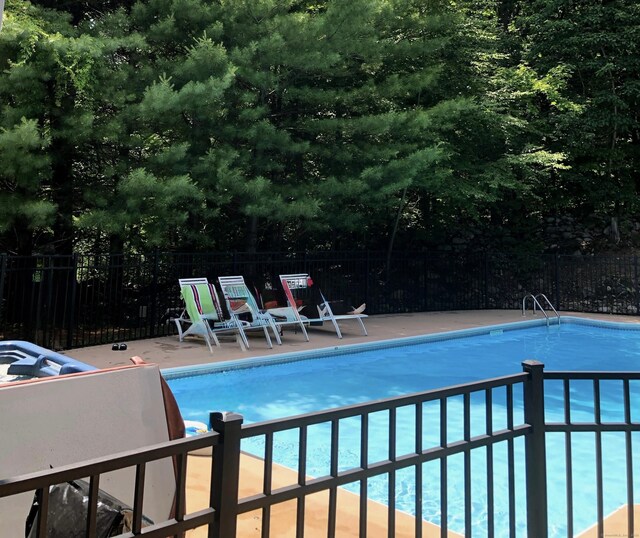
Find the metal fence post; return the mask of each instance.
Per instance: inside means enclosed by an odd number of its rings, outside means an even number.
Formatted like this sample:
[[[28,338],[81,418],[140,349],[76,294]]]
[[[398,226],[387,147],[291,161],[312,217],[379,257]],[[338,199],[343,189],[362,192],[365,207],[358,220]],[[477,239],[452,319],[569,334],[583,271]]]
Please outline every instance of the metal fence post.
[[[212,429],[221,435],[220,445],[215,449],[212,466],[210,505],[215,511],[214,522],[209,528],[209,538],[236,538],[240,457],[241,426],[243,422],[242,415],[231,413],[221,413],[215,412],[210,414],[210,421]]]
[[[73,348],[73,336],[76,314],[77,277],[78,267],[78,254],[74,253],[71,260],[70,275],[70,287],[67,317],[67,332],[66,345],[68,349]]]
[[[548,531],[547,506],[547,485],[545,435],[544,396],[544,364],[533,360],[527,360],[522,363],[523,370],[529,374],[529,378],[524,384],[524,421],[533,429],[525,438],[526,489],[527,507],[527,535],[531,538],[546,538]]]
[[[561,297],[560,288],[560,256],[556,253],[554,257],[554,262],[555,276],[554,274],[555,282],[555,306],[557,310],[561,310],[560,301],[560,295]]]
[[[638,256],[633,256],[634,264],[634,283],[633,287],[634,293],[634,298],[635,314],[640,313],[640,294],[638,288]]]
[[[49,258],[45,256],[35,256],[34,259],[36,265],[31,277],[31,301],[29,315],[29,319],[25,320],[27,340],[31,340],[36,344],[46,347],[46,344],[39,335],[39,331],[42,323],[43,313],[46,313],[43,303],[43,289],[47,280],[45,277],[46,261]],[[35,325],[30,323],[31,317],[35,318]],[[33,286],[37,283],[37,296]],[[42,261],[42,267],[39,266],[39,261]]]
[[[6,299],[4,292],[5,277],[7,269],[7,255],[3,252],[0,256],[0,330],[4,329],[3,307]]]
[[[147,324],[149,328],[149,333],[150,337],[156,336],[157,316],[158,289],[159,257],[159,253],[156,248],[153,255],[153,267],[151,289],[150,315],[147,319]]]
[[[370,294],[370,274],[371,270],[370,265],[370,250],[368,249],[366,250],[365,269],[365,282],[364,301],[368,304],[373,306],[371,301]]]
[[[482,254],[483,258],[483,308],[488,310],[489,300],[489,255],[486,251]]]

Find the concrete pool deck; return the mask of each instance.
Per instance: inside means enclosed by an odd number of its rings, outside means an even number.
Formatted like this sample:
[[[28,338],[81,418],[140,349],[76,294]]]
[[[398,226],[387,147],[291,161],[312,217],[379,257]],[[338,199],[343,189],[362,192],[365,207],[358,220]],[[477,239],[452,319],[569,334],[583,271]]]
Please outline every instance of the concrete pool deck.
[[[480,311],[458,311],[379,315],[371,316],[364,320],[369,336],[363,335],[358,324],[351,320],[339,323],[344,337],[339,340],[329,323],[320,328],[312,327],[309,331],[310,342],[306,342],[302,334],[286,329],[280,346],[275,344],[270,350],[261,332],[253,332],[249,338],[251,348],[244,352],[233,339],[221,339],[221,347],[215,347],[211,354],[202,338],[189,337],[180,343],[176,335],[128,342],[127,351],[113,351],[110,344],[70,350],[62,353],[99,368],[106,368],[130,364],[129,357],[139,356],[148,362],[156,363],[162,368],[169,368],[310,350],[427,334],[542,318],[541,314],[533,316],[531,310],[523,317],[520,310],[484,310]],[[561,312],[560,315],[571,315],[594,319],[640,323],[640,316],[631,316]]]
[[[296,334],[288,330],[284,333],[282,346],[274,345],[273,349],[269,349],[263,337],[253,336],[250,340],[251,348],[243,352],[235,341],[225,341],[211,354],[202,339],[194,338],[179,343],[177,336],[165,337],[129,342],[127,351],[112,351],[111,344],[71,350],[66,354],[100,368],[105,368],[128,364],[130,356],[139,356],[164,368],[194,365],[323,348],[478,327],[534,319],[531,310],[524,319],[519,310],[486,310],[418,313],[371,316],[364,321],[370,336],[362,336],[358,324],[352,321],[341,323],[344,338],[340,341],[329,326],[309,331],[310,341],[306,342],[300,333]],[[191,512],[208,506],[211,457],[188,456],[187,510]],[[359,497],[342,490],[339,495],[337,537],[358,537]],[[327,503],[321,493],[308,499],[305,510],[305,537],[313,538],[327,535]],[[295,536],[296,506],[294,502],[288,502],[271,511],[271,536],[275,538]],[[262,460],[243,455],[240,482],[240,498],[252,495],[261,484],[264,467]],[[389,535],[386,526],[388,509],[384,506],[369,500],[368,507],[368,536],[375,538]],[[605,536],[628,536],[626,506],[606,518],[604,525]],[[242,538],[261,535],[261,516],[258,512],[240,516],[238,523],[238,536]],[[397,511],[396,518],[397,525],[395,537],[414,536],[415,522],[413,516]],[[600,314],[561,312],[561,314],[608,321],[640,323],[640,317]],[[278,468],[274,465],[273,475],[274,485],[290,483],[298,478],[295,472],[285,468]],[[440,536],[440,528],[423,521],[423,536]],[[187,533],[188,538],[197,538],[207,536],[205,527]],[[593,528],[581,534],[580,538],[597,537],[597,529]],[[636,522],[640,522],[640,508],[635,506]],[[460,536],[449,532],[451,538]]]

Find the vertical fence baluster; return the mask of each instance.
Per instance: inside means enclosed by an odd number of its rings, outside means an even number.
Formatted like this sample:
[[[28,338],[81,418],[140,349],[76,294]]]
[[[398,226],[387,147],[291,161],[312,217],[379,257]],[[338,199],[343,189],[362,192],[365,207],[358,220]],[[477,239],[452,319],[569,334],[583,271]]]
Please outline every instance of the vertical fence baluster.
[[[573,480],[572,457],[572,441],[571,432],[567,431],[565,434],[565,454],[566,476],[566,489],[567,511],[567,530],[568,536],[573,536]],[[566,378],[563,382],[564,423],[568,425],[571,423],[570,386],[570,381]]]
[[[482,282],[483,280],[482,292],[483,296],[482,298],[483,308],[488,310],[489,306],[489,295],[488,291],[489,287],[489,276],[490,272],[489,265],[489,255],[486,251],[481,254],[483,262],[483,275]]]
[[[42,346],[47,347],[53,347],[53,336],[56,323],[55,324],[56,311],[53,291],[59,280],[55,278],[57,274],[56,261],[62,262],[63,258],[49,256],[49,270],[47,280],[47,292],[45,301],[46,309],[46,316],[43,320],[42,327]]]
[[[264,495],[270,495],[272,490],[273,457],[273,432],[268,432],[265,436],[265,453],[264,464],[263,487],[263,491]],[[268,538],[270,526],[270,515],[271,517],[270,505],[266,505],[262,510],[262,525],[261,534],[262,538]]]
[[[154,337],[157,331],[156,331],[158,320],[157,312],[158,294],[159,263],[159,253],[156,248],[153,255],[153,264],[151,290],[150,311],[146,319],[146,323],[149,331],[149,337]]]
[[[32,301],[35,297],[36,303],[31,307],[36,309],[35,322],[35,326],[33,329],[33,334],[31,338],[36,345],[46,346],[39,334],[40,329],[42,325],[43,313],[46,313],[45,310],[42,297],[45,284],[45,261],[48,257],[38,257],[36,260],[36,266],[34,276],[38,276],[37,289],[38,287],[37,299],[34,295],[33,290],[34,285],[33,276],[30,284],[32,291]],[[38,260],[42,261],[42,267],[38,267]]]
[[[360,507],[359,522],[359,538],[366,538],[367,534],[367,516],[368,494],[368,482],[366,478],[363,478],[360,482]],[[368,469],[368,414],[364,412],[361,416],[361,428],[360,451],[360,465],[362,469]]]
[[[106,277],[103,281],[101,288],[102,294],[110,302],[112,306],[106,314],[105,312],[105,318],[109,324],[107,331],[107,337],[108,341],[112,341],[116,340],[116,327],[114,317],[117,316],[117,319],[121,319],[121,313],[118,298],[113,292],[119,287],[118,268],[118,263],[119,255],[111,255],[103,260],[109,264]]]
[[[86,341],[85,330],[86,332],[86,325],[82,317],[82,306],[85,302],[88,293],[87,286],[88,276],[90,272],[88,268],[90,263],[91,257],[89,256],[83,256],[78,258],[77,287],[77,299],[75,305],[75,310],[74,317],[76,326],[74,327],[75,339],[74,346],[84,344]]]
[[[136,471],[134,493],[132,527],[132,531],[134,534],[140,533],[142,526],[142,521],[144,498],[144,487],[146,472],[146,464],[143,463],[136,466]]]
[[[77,281],[78,259],[78,254],[74,253],[71,259],[71,263],[69,279],[70,289],[68,306],[67,311],[67,333],[66,344],[67,348],[73,348],[73,334],[75,322],[76,308]]]
[[[368,304],[375,308],[372,302],[370,283],[371,268],[370,263],[370,251],[368,248],[365,253],[366,258],[365,259],[365,271],[364,280],[365,284],[364,297],[364,301]]]
[[[561,310],[560,299],[561,295],[560,284],[560,268],[561,258],[557,253],[554,258],[555,264],[554,262],[555,280],[555,306],[557,310]]]
[[[37,496],[39,506],[37,523],[36,538],[47,538],[48,534],[48,522],[49,500],[49,487],[45,487],[37,490],[36,494]]]
[[[423,488],[423,464],[419,461],[415,467],[415,480],[416,484],[415,489],[415,538],[422,538]],[[415,407],[415,428],[416,432],[415,437],[415,451],[418,456],[423,452],[423,402],[418,402]]]
[[[515,500],[516,496],[515,491],[515,460],[514,439],[509,439],[507,443],[508,475],[508,492],[509,514],[509,536],[516,536],[516,509]],[[514,408],[513,385],[508,385],[506,401],[507,409],[507,426],[508,430],[513,431],[514,427]]]
[[[472,536],[472,508],[471,485],[471,450],[465,447],[464,454],[464,507],[465,529],[465,536]],[[471,438],[471,428],[470,405],[471,396],[469,392],[465,392],[463,396],[463,439],[467,444]]]
[[[333,419],[331,422],[331,447],[330,470],[330,474],[333,478],[337,477],[338,471],[339,428],[339,419]],[[329,490],[328,524],[328,538],[334,538],[336,530],[337,502],[337,486],[331,486]]]
[[[526,490],[527,506],[527,530],[529,538],[546,538],[548,531],[546,477],[545,419],[544,410],[544,365],[537,361],[523,361],[523,370],[530,375],[524,384],[524,403],[525,421],[532,430],[525,437]]]
[[[602,457],[602,432],[597,430],[595,434],[596,477],[596,492],[597,514],[597,520],[598,536],[603,536],[604,507],[603,506],[603,480]],[[594,395],[594,411],[596,428],[601,426],[601,412],[600,385],[599,380],[594,379],[593,383]]]
[[[215,512],[214,522],[209,529],[209,538],[234,538],[236,535],[238,495],[240,456],[241,427],[243,420],[243,416],[233,413],[210,413],[210,423],[213,430],[220,434],[220,443],[214,455],[212,469],[210,506],[214,508]]]
[[[441,538],[447,538],[448,532],[448,496],[447,487],[448,483],[447,474],[447,459],[444,457],[440,457],[440,493],[441,515]],[[447,398],[440,398],[440,446],[444,449],[447,445]]]
[[[633,256],[634,276],[634,283],[633,288],[634,292],[635,312],[636,314],[640,314],[640,295],[638,275],[638,256]]]
[[[4,333],[6,321],[4,315],[4,305],[6,301],[5,292],[5,281],[7,269],[7,256],[5,253],[1,253],[0,256],[0,330]]]
[[[307,426],[301,426],[299,432],[299,439],[298,484],[300,486],[304,486],[306,482],[306,471],[307,449]],[[303,538],[305,521],[305,498],[302,494],[297,500],[296,538]]]
[[[89,483],[88,510],[86,525],[86,534],[87,538],[95,538],[97,535],[97,516],[98,504],[99,482],[99,475],[91,475]]]
[[[624,379],[623,383],[624,403],[625,439],[627,489],[627,505],[628,509],[627,526],[627,533],[629,537],[634,536],[634,515],[633,466],[632,437],[632,433],[629,428],[631,421],[630,384],[629,379]]]
[[[395,531],[396,481],[396,474],[394,470],[391,470],[388,474],[388,534],[389,538],[393,538],[395,535]],[[389,460],[392,462],[396,461],[396,440],[397,418],[397,408],[392,406],[389,410],[389,429],[388,433],[389,445],[388,447],[389,451]]]
[[[493,451],[493,444],[488,444],[486,448],[487,487],[487,530],[489,538],[493,537],[494,533],[494,494]],[[492,389],[485,390],[485,406],[486,428],[486,434],[491,437],[493,433],[493,416]]]
[[[175,506],[175,517],[176,521],[183,521],[186,508],[186,486],[187,464],[187,456],[184,452],[175,456],[176,483]],[[177,534],[175,538],[178,538]]]

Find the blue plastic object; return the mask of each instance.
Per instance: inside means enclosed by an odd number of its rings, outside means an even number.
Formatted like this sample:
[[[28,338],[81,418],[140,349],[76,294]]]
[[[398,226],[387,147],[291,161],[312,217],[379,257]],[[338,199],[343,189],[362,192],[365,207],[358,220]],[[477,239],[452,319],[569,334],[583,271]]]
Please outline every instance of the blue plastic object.
[[[25,341],[5,341],[0,343],[0,363],[10,363],[7,373],[11,375],[17,375],[35,377],[46,377],[81,372],[96,370],[96,368],[72,358]]]

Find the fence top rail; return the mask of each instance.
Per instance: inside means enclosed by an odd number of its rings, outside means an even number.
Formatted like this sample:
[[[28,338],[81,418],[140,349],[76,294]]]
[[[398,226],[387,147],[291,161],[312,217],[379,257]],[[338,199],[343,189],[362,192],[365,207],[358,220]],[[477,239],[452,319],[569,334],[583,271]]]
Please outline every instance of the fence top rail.
[[[640,380],[640,371],[563,371],[544,371],[544,380],[628,380]]]
[[[449,387],[382,399],[371,402],[365,402],[337,408],[303,414],[246,425],[242,429],[242,438],[248,438],[272,432],[280,431],[333,421],[411,405],[444,399],[450,397],[463,395],[521,383],[525,381],[529,374],[524,372],[516,374],[463,384],[455,385]]]
[[[0,480],[0,498],[31,491],[52,485],[88,477],[142,464],[208,447],[214,447],[220,444],[220,434],[213,432],[206,434],[160,443],[141,448],[67,465],[52,469],[30,473],[15,477]]]

